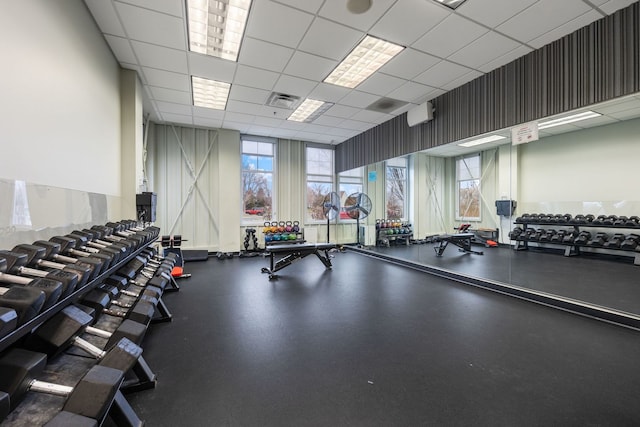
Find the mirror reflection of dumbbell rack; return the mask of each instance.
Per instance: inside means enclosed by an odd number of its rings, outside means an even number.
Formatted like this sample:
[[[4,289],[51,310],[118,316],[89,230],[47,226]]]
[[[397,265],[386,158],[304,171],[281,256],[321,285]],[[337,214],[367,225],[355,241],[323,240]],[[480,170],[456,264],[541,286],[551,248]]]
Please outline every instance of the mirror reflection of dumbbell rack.
[[[629,254],[634,256],[634,265],[640,265],[640,217],[634,216],[598,215],[600,216],[579,214],[574,217],[569,214],[524,214],[513,221],[517,227],[509,233],[510,240],[515,241],[514,250],[529,250],[529,243],[537,243],[539,247],[544,248],[546,244],[565,246],[564,256],[575,256],[580,254],[583,249],[608,250],[614,251],[618,254]],[[637,229],[635,233],[622,233],[616,231]],[[547,226],[554,226],[554,228],[540,228],[530,227],[530,225]],[[583,229],[588,228],[592,230]]]
[[[304,234],[304,230],[300,225],[299,221],[274,221],[270,222],[265,222],[264,225],[263,230],[265,245],[269,245],[290,243],[305,243]]]
[[[392,241],[396,243],[404,239],[404,244],[408,246],[413,236],[412,224],[400,220],[376,219],[376,246],[390,246]]]

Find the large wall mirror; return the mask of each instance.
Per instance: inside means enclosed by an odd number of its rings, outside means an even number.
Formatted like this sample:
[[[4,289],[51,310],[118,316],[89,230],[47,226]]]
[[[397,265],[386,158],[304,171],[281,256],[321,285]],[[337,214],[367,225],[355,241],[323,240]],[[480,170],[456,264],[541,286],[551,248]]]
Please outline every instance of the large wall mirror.
[[[513,146],[510,128],[482,136],[496,136],[487,142],[461,141],[410,155],[408,189],[412,203],[404,220],[412,222],[414,237],[419,243],[406,246],[401,238],[387,245],[371,246],[375,252],[471,276],[500,282],[617,311],[640,315],[640,287],[637,282],[640,272],[640,245],[636,251],[633,239],[640,241],[640,223],[636,226],[632,217],[640,217],[640,192],[637,181],[640,156],[640,95],[636,94],[540,121],[539,140]],[[459,225],[467,223],[480,232],[477,246],[485,255],[465,254],[450,246],[440,258],[427,238],[443,233],[455,233]],[[565,223],[558,217],[555,224],[535,220],[525,225],[518,223],[524,214],[570,215],[572,219],[579,215],[626,217],[629,221],[618,226]],[[553,243],[550,238],[559,233],[576,234],[583,233],[578,251],[571,245]],[[370,186],[378,219],[387,215],[385,192]],[[496,201],[516,200],[517,206],[512,215],[497,215]],[[586,120],[548,122],[588,111],[596,112]],[[514,230],[531,234],[526,243],[514,240]],[[483,245],[482,238],[495,240],[501,244],[496,248]],[[384,171],[385,163],[368,166],[370,170]],[[623,250],[619,244],[630,238]]]

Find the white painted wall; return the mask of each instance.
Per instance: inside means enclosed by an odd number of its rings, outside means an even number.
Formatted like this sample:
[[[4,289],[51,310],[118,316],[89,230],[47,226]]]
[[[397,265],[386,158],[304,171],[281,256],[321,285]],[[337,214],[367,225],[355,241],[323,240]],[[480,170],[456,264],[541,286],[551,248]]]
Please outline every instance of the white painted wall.
[[[558,213],[581,213],[628,215],[640,215],[640,193],[637,187],[637,179],[639,175],[638,160],[640,156],[640,118],[619,123],[549,137],[521,146],[519,156],[518,174],[519,212]]]
[[[22,0],[3,2],[0,17],[0,50],[3,62],[0,83],[0,125],[4,155],[0,156],[0,177],[59,187],[113,195],[120,195],[120,122],[119,67],[82,0]]]

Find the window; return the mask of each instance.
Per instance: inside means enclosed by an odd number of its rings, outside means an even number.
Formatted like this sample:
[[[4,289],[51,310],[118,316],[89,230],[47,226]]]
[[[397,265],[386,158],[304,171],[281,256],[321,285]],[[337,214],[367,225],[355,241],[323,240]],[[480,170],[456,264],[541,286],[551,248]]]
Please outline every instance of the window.
[[[359,167],[348,171],[343,172],[338,175],[338,191],[340,198],[341,206],[343,206],[346,199],[350,194],[363,192],[363,168]],[[352,220],[342,209],[340,213],[340,220]]]
[[[334,161],[334,150],[307,146],[306,151],[307,194],[306,192],[307,217],[307,221],[316,221],[325,219],[323,212],[323,202],[326,195],[333,191]]]
[[[456,220],[473,220],[478,221],[481,219],[480,214],[480,208],[481,204],[480,199],[480,194],[481,161],[480,154],[462,158],[456,160]]]
[[[242,139],[242,174],[243,208],[243,219],[248,221],[257,220],[272,220],[273,196],[274,160],[275,143],[259,139]]]
[[[406,219],[407,185],[407,158],[396,158],[386,161],[386,218],[391,219]]]

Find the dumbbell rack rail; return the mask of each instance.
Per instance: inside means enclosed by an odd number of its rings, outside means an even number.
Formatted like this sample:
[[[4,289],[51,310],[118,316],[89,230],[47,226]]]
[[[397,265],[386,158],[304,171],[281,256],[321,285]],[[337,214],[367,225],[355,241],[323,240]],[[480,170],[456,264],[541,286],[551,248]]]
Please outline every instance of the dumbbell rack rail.
[[[75,291],[46,310],[40,313],[34,318],[20,326],[5,336],[0,339],[0,352],[3,351],[60,311],[73,302],[79,299],[86,293],[91,290],[134,258],[148,246],[152,242],[148,242],[137,249],[123,260],[111,267],[107,270],[80,289]]]
[[[616,225],[595,224],[595,225],[587,223],[579,224],[567,222],[567,223],[536,221],[515,221],[514,224],[523,226],[523,231],[526,231],[529,225],[551,226],[558,227],[572,227],[576,233],[579,233],[581,228],[604,229],[629,230],[634,230],[638,231],[638,227],[632,227]],[[578,256],[581,252],[581,248],[585,247],[589,248],[590,246],[577,245],[573,243],[555,242],[548,242],[530,241],[533,243],[565,246],[564,256]],[[593,249],[615,251],[619,253],[634,255],[634,265],[640,265],[640,252],[636,252],[617,248],[593,247]],[[515,241],[514,250],[519,251],[529,249],[529,240],[523,239],[510,239]]]

